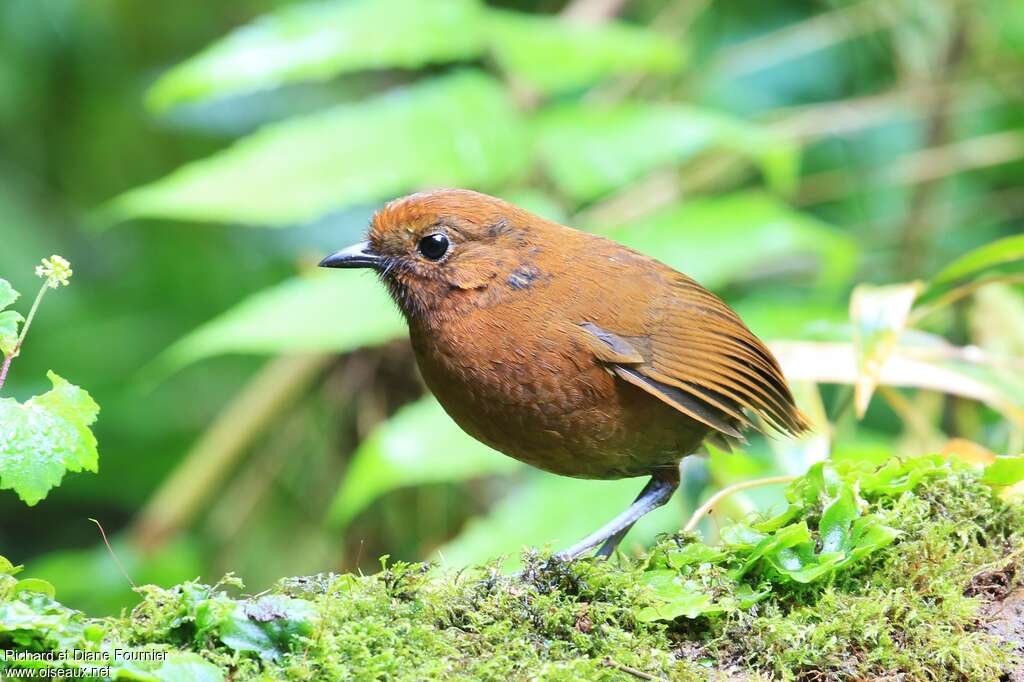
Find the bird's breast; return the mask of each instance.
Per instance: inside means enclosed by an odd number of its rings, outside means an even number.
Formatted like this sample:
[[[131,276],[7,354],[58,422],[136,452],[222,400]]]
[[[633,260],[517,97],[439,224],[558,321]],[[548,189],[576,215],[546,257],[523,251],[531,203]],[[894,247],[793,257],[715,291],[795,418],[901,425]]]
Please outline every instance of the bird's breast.
[[[696,446],[694,425],[615,378],[597,360],[561,316],[548,316],[527,305],[482,309],[436,325],[411,324],[411,337],[419,366],[427,384],[451,417],[470,435],[505,454],[551,472],[585,478],[616,478],[641,475],[678,458]]]

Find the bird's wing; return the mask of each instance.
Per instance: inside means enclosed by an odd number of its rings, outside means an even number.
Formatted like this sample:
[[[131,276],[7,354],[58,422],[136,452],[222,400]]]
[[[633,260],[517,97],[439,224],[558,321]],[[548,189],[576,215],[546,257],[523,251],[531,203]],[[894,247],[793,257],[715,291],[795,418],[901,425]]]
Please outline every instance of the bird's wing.
[[[642,335],[620,334],[589,322],[579,325],[596,357],[623,380],[642,389],[688,416],[731,438],[742,439],[741,429],[753,425],[748,414],[758,415],[761,423],[783,433],[797,434],[807,429],[807,423],[797,408],[777,362],[765,346],[720,299],[687,278],[679,276],[670,294],[655,302]]]

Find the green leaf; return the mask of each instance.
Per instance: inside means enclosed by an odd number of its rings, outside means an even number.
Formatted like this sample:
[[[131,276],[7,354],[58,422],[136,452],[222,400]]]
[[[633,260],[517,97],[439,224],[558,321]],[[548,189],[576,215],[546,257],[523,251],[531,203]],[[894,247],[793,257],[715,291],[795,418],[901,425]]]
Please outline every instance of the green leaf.
[[[148,104],[160,110],[185,101],[274,87],[298,80],[326,80],[337,75],[361,70],[391,68],[415,69],[428,64],[472,59],[481,52],[484,38],[482,15],[477,0],[447,0],[429,3],[419,0],[351,0],[302,4],[284,7],[234,32],[165,74],[149,91]]]
[[[0,352],[5,356],[10,355],[15,349],[19,335],[19,326],[24,320],[21,314],[16,311],[10,310],[0,312]]]
[[[521,122],[502,85],[476,71],[467,71],[414,85],[364,102],[349,104],[269,126],[206,159],[190,163],[154,183],[130,191],[115,199],[109,207],[114,218],[158,217],[280,226],[310,221],[332,211],[359,204],[370,203],[425,187],[458,186],[486,189],[499,187],[522,176],[529,160]]]
[[[857,359],[857,377],[854,387],[854,401],[858,418],[863,417],[879,380],[883,368],[897,344],[906,327],[913,304],[922,287],[920,281],[902,284],[879,286],[861,284],[854,289],[850,304],[850,316],[853,329],[853,343]]]
[[[826,286],[841,286],[851,277],[859,253],[856,244],[842,233],[810,216],[795,211],[776,198],[760,192],[730,194],[722,197],[693,199],[655,214],[636,224],[615,229],[605,233],[610,237],[642,252],[649,254],[714,289],[735,281],[792,268],[817,271],[817,281]]]
[[[992,485],[1001,486],[1012,485],[1024,480],[1024,455],[1016,456],[998,456],[995,461],[985,467],[982,480]]]
[[[152,679],[161,682],[224,682],[225,678],[223,671],[217,666],[193,652],[176,652],[171,653],[164,659],[159,667],[152,671]]]
[[[512,471],[520,467],[519,463],[492,450],[467,434],[452,421],[433,398],[425,398],[402,409],[376,429],[357,449],[329,511],[329,519],[336,527],[343,527],[378,496],[399,488],[431,482],[455,481]]]
[[[683,65],[684,55],[678,42],[644,29],[613,21],[600,24],[573,23],[562,18],[496,10],[489,10],[487,20],[490,47],[499,66],[510,76],[544,93],[551,93],[583,87],[615,75],[637,73],[673,73]]]
[[[960,281],[969,278],[976,278],[1004,264],[1024,261],[1024,234],[1000,239],[977,248],[960,257],[941,270],[931,281],[933,287]]]
[[[670,621],[682,616],[691,619],[701,616],[718,614],[726,611],[726,607],[713,602],[713,596],[706,591],[699,581],[684,579],[676,570],[654,570],[643,573],[645,583],[652,590],[653,596],[661,603],[643,608],[636,615],[641,622],[661,621]]]
[[[43,594],[52,599],[55,598],[55,589],[53,585],[47,581],[34,578],[20,579],[15,585],[13,592],[16,594],[22,592],[33,592]]]
[[[696,542],[687,545],[678,550],[671,550],[666,555],[667,561],[670,567],[677,569],[690,565],[706,563],[716,563],[726,556],[725,552],[700,542]]]
[[[9,560],[2,556],[0,556],[0,575],[13,575],[17,573],[20,569],[10,562]]]
[[[322,272],[306,277],[297,277],[255,294],[221,315],[200,326],[167,349],[155,364],[161,370],[173,370],[201,359],[224,353],[275,354],[287,352],[348,352],[359,347],[377,345],[406,334],[404,322],[380,281],[369,273],[347,272]]]
[[[11,310],[4,310],[18,299],[20,294],[14,290],[7,280],[0,278],[0,353],[6,356],[11,354],[16,346],[19,333],[19,325],[25,320],[19,312]]]
[[[99,408],[86,391],[69,383],[51,371],[48,376],[53,386],[51,390],[22,404],[11,398],[0,398],[0,431],[5,435],[0,444],[0,489],[12,489],[30,506],[43,499],[52,488],[59,484],[66,471],[97,471],[98,457],[95,438],[89,428],[96,418]]]
[[[21,295],[14,289],[7,280],[0,278],[0,310],[3,310],[15,302]]]
[[[310,602],[281,595],[268,595],[251,602],[239,602],[229,616],[217,625],[217,633],[223,644],[236,651],[257,653],[263,660],[276,660],[282,655],[289,652],[303,637],[307,637],[312,633],[316,614]]]
[[[658,168],[681,163],[712,147],[729,150],[759,163],[769,182],[778,189],[791,188],[797,178],[799,157],[797,147],[786,139],[723,114],[683,105],[628,102],[608,107],[578,104],[559,106],[542,111],[533,122],[541,162],[558,189],[579,202],[588,202],[623,186]]]

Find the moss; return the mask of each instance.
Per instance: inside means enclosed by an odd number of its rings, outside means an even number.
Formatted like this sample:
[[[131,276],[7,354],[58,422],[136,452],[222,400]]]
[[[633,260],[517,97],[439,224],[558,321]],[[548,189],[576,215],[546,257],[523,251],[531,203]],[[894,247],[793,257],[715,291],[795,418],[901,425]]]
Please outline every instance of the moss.
[[[187,655],[194,673],[199,656],[212,676],[180,679],[362,679],[636,679],[645,675],[687,681],[742,671],[751,679],[835,680],[857,678],[992,680],[1017,662],[1010,646],[985,630],[978,618],[985,599],[1005,595],[1020,585],[1024,513],[1000,499],[971,472],[956,470],[899,495],[864,495],[867,510],[899,533],[896,541],[818,583],[777,582],[759,603],[665,623],[647,622],[640,615],[653,601],[645,576],[692,537],[666,537],[644,562],[557,562],[536,554],[525,556],[526,569],[517,576],[501,575],[496,564],[455,572],[425,565],[391,564],[373,576],[329,575],[284,580],[271,593],[248,599],[230,597],[235,580],[211,587],[190,582],[170,589],[143,587],[141,605],[120,619],[90,620],[50,602],[38,633],[0,628],[0,648],[15,644],[40,650],[86,646],[107,650],[122,647]],[[725,603],[741,603],[723,564],[708,560],[693,573],[693,580]],[[810,506],[800,520],[815,528],[822,510]],[[757,570],[748,577],[757,585],[770,579]],[[67,629],[54,628],[54,619],[66,618]],[[179,679],[158,670],[154,679]],[[15,594],[6,605],[20,603],[24,596]]]

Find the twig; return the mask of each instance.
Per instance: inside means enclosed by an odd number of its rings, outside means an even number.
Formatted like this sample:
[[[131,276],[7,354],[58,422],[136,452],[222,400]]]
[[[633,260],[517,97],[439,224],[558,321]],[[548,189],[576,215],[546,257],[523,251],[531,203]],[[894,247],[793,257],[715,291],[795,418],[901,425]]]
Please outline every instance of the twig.
[[[640,679],[649,680],[663,680],[664,678],[658,677],[637,669],[617,662],[610,658],[605,658],[603,662],[606,666],[622,671]]]
[[[799,477],[794,475],[785,475],[745,481],[728,486],[715,494],[696,510],[683,528],[683,532],[692,532],[699,524],[702,519],[720,502],[725,498],[737,492],[748,489],[770,485],[788,483]]]
[[[128,573],[114,551],[100,522],[94,518],[88,518],[88,520],[94,523],[99,530],[103,542],[110,556],[133,590],[137,590],[137,586]]]

